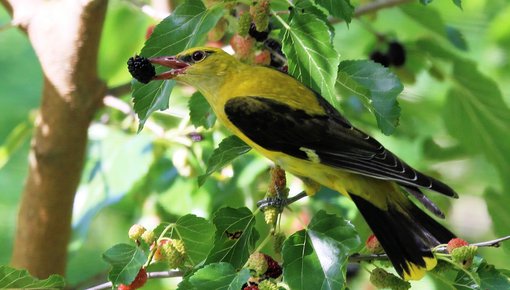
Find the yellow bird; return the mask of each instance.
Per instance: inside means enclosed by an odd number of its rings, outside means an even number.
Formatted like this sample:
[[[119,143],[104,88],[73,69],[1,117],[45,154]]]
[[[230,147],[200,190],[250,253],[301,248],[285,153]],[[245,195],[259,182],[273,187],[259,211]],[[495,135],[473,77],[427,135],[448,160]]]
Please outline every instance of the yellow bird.
[[[454,237],[452,233],[421,210],[408,197],[407,192],[413,195],[437,216],[444,218],[443,213],[421,192],[420,187],[456,198],[457,194],[447,185],[414,169],[382,146],[379,142],[355,127],[320,95],[285,73],[267,67],[244,64],[220,49],[207,47],[197,47],[185,51],[175,56],[166,56],[151,58],[152,63],[168,67],[172,69],[157,76],[153,79],[174,79],[195,87],[205,96],[221,123],[250,146],[289,172],[303,180],[306,194],[312,196],[323,185],[335,190],[352,199],[383,247],[397,272],[406,280],[417,280],[422,278],[426,271],[436,267],[437,261],[430,249],[439,244],[446,243]]]

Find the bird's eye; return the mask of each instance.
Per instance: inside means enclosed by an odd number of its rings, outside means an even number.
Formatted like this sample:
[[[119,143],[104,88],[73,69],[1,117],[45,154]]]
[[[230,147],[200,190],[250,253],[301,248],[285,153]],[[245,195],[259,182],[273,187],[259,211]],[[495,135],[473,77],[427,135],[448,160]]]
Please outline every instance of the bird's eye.
[[[206,55],[203,51],[196,51],[194,52],[193,52],[192,56],[192,60],[196,62],[198,62],[204,59]]]

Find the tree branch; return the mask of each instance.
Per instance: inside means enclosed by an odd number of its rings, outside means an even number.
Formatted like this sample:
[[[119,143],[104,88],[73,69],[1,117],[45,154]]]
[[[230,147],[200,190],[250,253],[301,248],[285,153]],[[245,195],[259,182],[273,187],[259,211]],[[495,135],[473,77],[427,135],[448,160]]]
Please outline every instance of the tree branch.
[[[41,105],[35,124],[29,156],[29,172],[22,195],[12,259],[12,263],[14,267],[27,269],[31,274],[39,278],[45,278],[52,274],[65,274],[67,258],[67,251],[71,230],[72,209],[76,190],[79,183],[85,154],[89,124],[100,106],[106,90],[105,84],[97,76],[97,58],[100,35],[108,1],[96,0],[73,1],[59,0],[52,1],[36,0],[1,0],[3,5],[12,12],[12,24],[25,31],[41,65],[44,76]]]
[[[147,273],[148,279],[165,278],[169,278],[182,277],[184,274],[184,272],[175,270],[177,271],[167,271],[153,272],[149,272]],[[107,282],[102,284],[85,289],[88,290],[94,290],[111,289],[113,285],[112,282]]]
[[[390,8],[396,6],[407,3],[414,2],[413,0],[377,0],[379,1],[370,2],[364,5],[358,7],[354,12],[354,16],[357,17],[386,8]]]
[[[354,254],[349,257],[349,262],[352,263],[358,263],[364,261],[387,260],[388,260],[388,256],[385,254],[371,254],[363,255],[356,253],[358,254]],[[502,244],[500,243],[504,241],[510,240],[510,236],[507,236],[499,238],[496,239],[483,242],[475,243],[469,245],[480,247],[498,247]],[[436,248],[436,251],[446,251],[446,246],[444,246]]]

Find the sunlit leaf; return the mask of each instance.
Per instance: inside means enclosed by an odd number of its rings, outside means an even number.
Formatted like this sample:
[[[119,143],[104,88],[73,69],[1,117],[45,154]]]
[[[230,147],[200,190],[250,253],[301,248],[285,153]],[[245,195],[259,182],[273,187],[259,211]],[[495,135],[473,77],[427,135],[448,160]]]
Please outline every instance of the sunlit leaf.
[[[219,210],[214,214],[213,222],[216,227],[216,232],[214,246],[206,260],[206,264],[218,262],[227,262],[231,264],[236,268],[240,268],[246,262],[258,239],[259,235],[255,228],[255,218],[250,210],[246,208],[241,208],[237,209],[226,207]]]
[[[30,275],[27,270],[20,270],[16,269],[6,266],[0,266],[0,289],[35,289],[47,289],[54,288],[59,289],[64,287],[65,283],[64,278],[58,275],[51,275],[47,278],[42,280],[36,278]]]
[[[305,13],[293,13],[290,22],[284,25],[283,31],[283,51],[288,59],[288,72],[307,86],[320,93],[324,97],[333,105],[338,108],[338,100],[335,94],[334,88],[339,60],[339,56],[333,47],[330,40],[330,33],[327,25],[313,14]]]
[[[236,136],[232,135],[232,136],[225,138],[213,152],[207,163],[206,173],[198,177],[198,184],[202,186],[206,179],[206,178],[214,172],[219,170],[233,161],[237,157],[246,153],[252,149],[249,146]]]
[[[207,256],[213,245],[214,231],[214,227],[212,223],[205,219],[189,214],[178,219],[175,223],[173,229],[168,237],[175,239],[181,239],[184,243],[188,259],[194,267],[204,260]]]
[[[197,91],[191,97],[189,101],[188,105],[190,112],[190,120],[195,127],[199,127],[201,126],[207,129],[211,128],[214,124],[216,120],[216,116],[213,111],[211,107],[205,98],[201,93]]]
[[[375,116],[379,127],[383,133],[388,135],[392,133],[398,124],[400,115],[400,108],[397,101],[397,96],[403,91],[403,86],[397,76],[387,68],[381,65],[368,60],[358,60],[356,61],[342,61],[339,66],[337,84],[353,94],[361,98],[364,104]]]
[[[177,7],[173,13],[156,26],[151,36],[147,41],[141,52],[141,56],[148,57],[166,55],[174,55],[188,48],[195,46],[204,40],[207,32],[215,26],[217,22],[223,14],[223,5],[217,5],[207,9],[200,0],[189,0]],[[164,110],[168,108],[168,99],[175,82],[173,81],[153,81],[146,85],[133,80],[133,96],[134,108],[139,118],[140,124],[139,129],[140,131],[150,114],[158,110]],[[157,68],[157,73],[161,72],[161,68]]]
[[[284,281],[293,289],[299,290],[300,289],[344,289],[346,281],[345,277],[347,260],[352,250],[358,247],[360,243],[360,239],[352,224],[334,215],[327,214],[323,211],[319,211],[314,217],[310,223],[308,228],[295,233],[286,240],[283,247],[284,271]]]
[[[117,244],[103,253],[103,259],[112,266],[108,276],[109,281],[111,281],[114,286],[121,284],[129,285],[137,275],[141,267],[143,266],[147,259],[146,254],[138,247],[126,244]]]
[[[329,11],[332,16],[342,19],[346,21],[346,23],[350,23],[354,12],[354,7],[351,5],[350,0],[315,0],[315,2],[323,7]]]
[[[32,122],[24,121],[17,125],[9,134],[4,142],[0,147],[0,170],[6,164],[11,157],[11,155],[17,151],[26,141],[28,141],[32,134],[33,127],[31,123]]]
[[[237,273],[236,270],[231,264],[222,262],[224,263],[216,263],[210,264],[194,273],[188,280],[191,285],[196,289],[235,290],[242,289],[243,284],[245,284],[250,277],[250,273],[248,269],[243,269]],[[180,284],[178,290],[183,289],[190,289],[188,288],[181,288]]]

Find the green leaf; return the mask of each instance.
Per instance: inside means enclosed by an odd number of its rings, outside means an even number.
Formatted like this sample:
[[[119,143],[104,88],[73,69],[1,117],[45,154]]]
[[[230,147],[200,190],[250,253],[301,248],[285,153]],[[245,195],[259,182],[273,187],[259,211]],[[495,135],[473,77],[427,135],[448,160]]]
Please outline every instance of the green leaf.
[[[213,111],[211,107],[205,98],[201,93],[197,91],[191,97],[189,101],[188,105],[190,112],[190,119],[192,123],[196,128],[202,126],[206,129],[211,128],[214,124],[216,120],[216,116]]]
[[[207,32],[214,27],[223,14],[223,5],[216,5],[207,9],[200,0],[188,0],[176,8],[173,13],[156,26],[151,36],[147,41],[140,54],[147,57],[166,55],[174,55],[184,50],[195,46],[204,40]],[[168,108],[168,99],[175,82],[173,81],[153,81],[146,85],[134,81],[133,94],[134,108],[140,120],[139,132],[150,114],[158,110],[164,110]],[[156,72],[161,72],[162,68],[158,68]]]
[[[454,46],[462,50],[467,50],[467,45],[460,31],[457,29],[447,26],[443,20],[440,13],[432,7],[423,8],[418,5],[414,4],[408,4],[399,6],[402,11],[412,20],[427,28],[450,42]]]
[[[219,170],[231,162],[237,157],[250,151],[251,147],[250,147],[240,139],[236,136],[232,135],[224,139],[219,145],[213,152],[207,163],[206,173],[198,177],[198,182],[199,186],[203,185],[207,177],[217,170]]]
[[[510,110],[505,103],[496,83],[479,72],[475,64],[469,61],[458,60],[454,62],[452,75],[457,85],[448,92],[444,108],[444,118],[449,133],[460,141],[461,145],[473,153],[483,153],[486,157],[498,170],[503,181],[507,178],[507,174],[510,170],[510,159],[507,154],[510,150],[510,138],[508,131],[510,120]]]
[[[452,1],[458,8],[462,9],[462,0],[452,0]]]
[[[315,0],[316,4],[317,4],[323,7],[329,11],[332,16],[345,20],[348,25],[351,22],[354,11],[354,7],[351,5],[350,0]]]
[[[242,267],[247,260],[251,252],[254,248],[259,235],[255,228],[255,218],[250,210],[244,207],[237,209],[226,207],[218,210],[214,215],[213,222],[216,227],[216,234],[213,248],[206,260],[206,264],[218,262],[227,262],[231,264],[236,268]]]
[[[510,289],[510,282],[509,278],[502,273],[492,265],[489,265],[486,261],[482,261],[482,262],[478,268],[477,272],[480,278],[481,282],[481,289],[500,290],[505,290]]]
[[[468,50],[468,46],[463,34],[456,28],[450,26],[446,26],[446,34],[449,41],[456,47],[461,50],[466,51]]]
[[[247,282],[250,276],[250,273],[248,269],[242,269],[241,271],[237,272],[231,264],[222,262],[224,263],[216,263],[208,265],[194,273],[189,279],[189,283],[197,289],[213,289],[218,290],[222,289],[229,290],[235,290],[242,289],[243,284]],[[181,286],[177,289],[180,290]]]
[[[282,252],[284,261],[283,267],[284,280],[292,290],[305,289],[344,289],[346,281],[345,275],[347,262],[351,251],[360,245],[360,239],[352,224],[334,215],[328,214],[321,210],[314,217],[310,223],[308,229],[302,230],[293,234],[285,241]]]
[[[129,285],[134,280],[142,266],[143,266],[147,259],[146,254],[138,247],[126,244],[117,244],[102,254],[103,259],[112,266],[112,268],[109,273],[108,278],[113,284],[115,286],[122,284]]]
[[[29,274],[27,270],[20,270],[6,266],[0,266],[0,289],[12,289],[16,288],[25,289],[35,288],[39,289],[60,288],[64,288],[65,284],[64,278],[58,275],[50,275],[47,279],[42,280],[35,278]]]
[[[154,81],[145,85],[133,80],[132,85],[132,92],[134,107],[134,109],[139,119],[138,133],[142,130],[145,123],[150,115],[157,110],[164,110],[168,109],[169,96],[172,90],[175,85],[175,81],[162,81],[164,82]]]
[[[339,66],[337,84],[361,98],[364,104],[375,116],[379,127],[384,134],[389,135],[394,131],[399,122],[400,108],[396,98],[403,91],[403,86],[397,76],[388,69],[381,65],[368,60],[357,60],[355,61],[342,61]]]
[[[10,132],[2,146],[0,146],[0,170],[8,162],[12,154],[16,152],[24,143],[30,139],[32,132],[33,127],[32,122],[24,121],[19,124]]]
[[[214,227],[212,223],[205,219],[191,214],[189,214],[179,218],[176,222],[173,229],[171,232],[170,238],[181,239],[184,243],[188,260],[195,266],[201,263],[207,256],[213,245],[214,233]]]
[[[491,218],[494,231],[496,235],[501,236],[505,236],[509,234],[508,229],[508,222],[510,219],[510,211],[508,211],[508,204],[510,204],[510,196],[507,194],[501,194],[490,188],[485,193],[485,199],[487,203],[487,207]],[[505,249],[510,250],[510,242],[505,242],[501,244]]]
[[[334,28],[328,19],[328,15],[311,1],[309,0],[299,0],[294,2],[294,7],[299,11],[304,11],[307,13],[313,14],[314,15],[324,23],[328,26],[330,33],[330,38],[332,39],[333,38],[335,29]]]
[[[330,41],[330,35],[328,27],[324,22],[312,14],[306,13],[301,14],[293,12],[290,22],[284,24],[283,32],[282,49],[288,59],[288,68],[289,74],[293,76],[307,86],[320,93],[324,97],[333,105],[338,108],[339,102],[335,94],[334,88],[339,61],[339,56]]]

